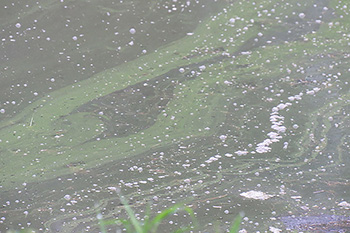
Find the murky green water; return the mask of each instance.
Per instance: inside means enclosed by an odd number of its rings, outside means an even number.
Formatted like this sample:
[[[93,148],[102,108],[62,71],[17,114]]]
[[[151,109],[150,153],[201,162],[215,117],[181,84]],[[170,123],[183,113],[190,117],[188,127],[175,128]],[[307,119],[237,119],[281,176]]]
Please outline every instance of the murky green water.
[[[346,219],[350,206],[349,138],[350,2],[343,0],[271,1],[79,1],[34,1],[2,2],[0,11],[1,33],[0,57],[1,61],[0,146],[0,232],[10,229],[32,228],[40,232],[98,232],[96,214],[100,211],[106,219],[126,216],[117,194],[113,190],[120,189],[142,220],[144,210],[149,206],[156,212],[184,200],[195,212],[201,227],[193,232],[213,232],[216,224],[223,230],[227,229],[236,215],[242,211],[246,214],[241,228],[248,232],[285,232],[289,229],[320,232],[340,231],[349,227],[346,221],[329,224],[327,219]],[[189,223],[190,217],[179,213],[161,227],[164,232]],[[318,220],[317,224],[305,221],[303,228],[298,225],[303,218]],[[299,223],[286,224],[294,215]],[[265,200],[251,198],[254,193]],[[331,215],[344,216],[335,218],[323,217]]]

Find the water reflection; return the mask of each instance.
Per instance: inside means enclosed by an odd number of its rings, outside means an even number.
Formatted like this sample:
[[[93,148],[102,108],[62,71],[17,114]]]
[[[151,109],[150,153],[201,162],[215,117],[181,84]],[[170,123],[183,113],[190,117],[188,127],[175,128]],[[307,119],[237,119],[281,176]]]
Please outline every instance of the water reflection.
[[[246,212],[241,232],[266,231],[307,230],[321,232],[348,229],[347,212],[350,205],[346,195],[349,190],[348,156],[349,86],[348,80],[349,10],[350,5],[344,1],[315,0],[302,3],[291,1],[283,5],[277,1],[262,2],[168,1],[157,3],[153,1],[104,2],[57,2],[3,5],[2,12],[25,12],[26,22],[9,18],[4,25],[6,34],[2,42],[4,90],[1,95],[7,99],[1,106],[3,117],[0,127],[2,173],[1,178],[2,191],[1,229],[31,227],[40,231],[57,232],[98,231],[96,213],[101,212],[106,219],[126,216],[115,190],[119,190],[128,197],[130,203],[142,216],[148,205],[154,213],[180,201],[186,201],[194,210],[202,226],[200,232],[212,232],[217,220],[224,231],[240,211]],[[163,231],[176,228],[191,221],[188,216],[178,214],[162,227]],[[53,27],[39,31],[40,17],[46,22],[55,22],[61,33]],[[26,33],[18,31],[17,38],[11,38],[12,31],[31,27]],[[32,16],[38,19],[35,25],[27,26]]]

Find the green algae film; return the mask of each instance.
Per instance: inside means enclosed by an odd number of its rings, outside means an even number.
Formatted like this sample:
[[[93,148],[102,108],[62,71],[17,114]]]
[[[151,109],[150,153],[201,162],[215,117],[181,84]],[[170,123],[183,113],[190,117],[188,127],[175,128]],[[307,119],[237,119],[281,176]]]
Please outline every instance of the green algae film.
[[[101,72],[85,80],[55,91],[31,104],[11,119],[1,122],[1,178],[3,207],[1,219],[4,229],[30,226],[40,231],[65,232],[97,231],[96,213],[101,212],[106,219],[125,215],[115,190],[120,189],[130,200],[131,205],[140,213],[150,205],[152,210],[157,211],[186,199],[207,231],[212,231],[217,220],[225,230],[240,211],[245,211],[242,227],[248,231],[286,229],[280,216],[329,214],[346,215],[346,205],[338,205],[347,200],[348,183],[348,145],[349,53],[346,49],[349,44],[349,7],[345,1],[319,1],[301,3],[290,1],[285,4],[275,1],[262,1],[258,3],[246,1],[228,3],[220,12],[206,19],[189,35],[129,62]],[[185,216],[174,216],[163,229],[180,227],[190,219]],[[261,191],[271,197],[264,201],[240,196],[250,190]]]

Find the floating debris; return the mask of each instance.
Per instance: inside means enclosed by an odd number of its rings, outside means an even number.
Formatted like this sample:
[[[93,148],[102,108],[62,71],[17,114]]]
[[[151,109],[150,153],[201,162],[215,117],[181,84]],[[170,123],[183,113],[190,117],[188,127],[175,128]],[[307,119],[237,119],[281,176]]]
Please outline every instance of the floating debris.
[[[240,194],[242,196],[246,198],[254,199],[259,200],[266,200],[275,196],[276,195],[273,195],[267,194],[261,191],[256,191],[252,190],[252,191],[245,192]]]
[[[269,231],[273,233],[277,233],[282,232],[282,230],[278,228],[271,226],[269,227]]]
[[[245,150],[244,151],[240,150],[238,151],[235,152],[235,154],[239,155],[237,156],[247,155],[249,152]],[[230,156],[225,155],[228,157]]]
[[[64,196],[64,199],[68,201],[71,200],[71,196],[67,194],[67,195]]]
[[[346,209],[350,209],[350,203],[346,202],[347,201],[343,201],[341,202],[337,205]]]

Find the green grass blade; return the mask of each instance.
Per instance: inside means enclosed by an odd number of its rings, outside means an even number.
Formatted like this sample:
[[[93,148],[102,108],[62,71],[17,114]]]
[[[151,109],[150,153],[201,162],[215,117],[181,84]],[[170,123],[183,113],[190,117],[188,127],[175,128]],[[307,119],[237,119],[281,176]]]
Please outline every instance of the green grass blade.
[[[125,228],[126,228],[126,232],[128,232],[132,233],[133,231],[131,222],[128,220],[123,220],[122,223]]]
[[[137,233],[143,233],[145,232],[142,227],[142,224],[137,220],[133,211],[130,207],[128,203],[124,198],[125,197],[120,197],[120,199],[124,207],[130,218],[130,220],[135,229]]]
[[[151,212],[150,205],[147,205],[146,213],[145,214],[143,224],[143,229],[145,233],[147,233],[149,230],[149,226],[151,223],[150,216]]]
[[[190,216],[192,220],[192,224],[188,227],[191,228],[193,226],[195,230],[198,226],[198,223],[196,218],[194,214],[194,212],[190,207],[186,207],[185,205],[184,210],[185,211],[190,215]]]
[[[175,231],[177,233],[189,231],[193,225],[197,226],[197,222],[192,209],[183,205],[184,204],[176,204],[172,206],[163,211],[155,217],[152,220],[146,227],[145,229],[148,230],[144,232],[149,232],[149,231],[153,232],[157,232],[156,231],[162,220],[163,220],[170,215],[181,210],[186,211],[191,217],[193,224],[192,224],[189,226],[181,228]]]
[[[110,225],[115,225],[119,223],[122,223],[122,220],[111,219],[109,220],[101,220],[100,223],[101,224],[105,226]]]
[[[180,204],[176,204],[164,210],[151,220],[150,224],[147,227],[147,231],[156,232],[157,229],[162,220],[166,218],[168,216],[178,211],[178,209],[182,207],[184,205]]]
[[[244,215],[245,214],[241,214],[241,212],[235,219],[233,224],[230,229],[229,233],[238,233],[238,230],[239,232],[241,222]]]
[[[178,233],[189,232],[191,227],[189,226],[187,227],[183,227],[172,232],[174,233]]]
[[[98,213],[97,216],[98,222],[100,229],[101,233],[107,233],[107,231],[106,231],[104,222],[103,217],[101,213]]]
[[[100,220],[99,223],[99,225],[101,233],[107,233],[105,226],[107,226],[103,223],[104,222]]]

